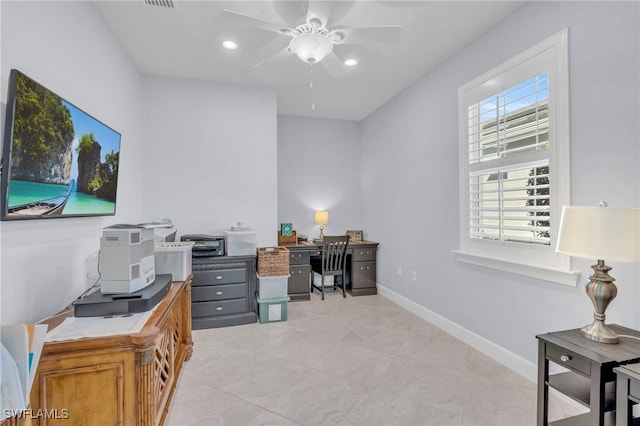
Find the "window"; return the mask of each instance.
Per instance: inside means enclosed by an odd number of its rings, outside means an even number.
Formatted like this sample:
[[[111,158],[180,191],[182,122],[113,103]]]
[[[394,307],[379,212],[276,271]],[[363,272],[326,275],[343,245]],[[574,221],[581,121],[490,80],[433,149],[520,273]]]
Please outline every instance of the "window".
[[[569,257],[554,252],[562,205],[569,204],[570,159],[569,154],[568,56],[568,31],[564,30],[459,88],[460,154],[460,183],[461,205],[459,258],[461,260],[575,285],[576,274],[569,272]],[[556,271],[557,278],[551,278],[548,271]]]

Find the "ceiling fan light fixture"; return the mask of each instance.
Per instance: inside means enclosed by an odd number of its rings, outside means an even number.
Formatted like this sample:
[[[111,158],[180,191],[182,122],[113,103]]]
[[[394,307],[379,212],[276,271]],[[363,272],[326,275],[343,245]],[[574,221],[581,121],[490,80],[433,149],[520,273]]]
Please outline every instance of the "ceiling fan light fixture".
[[[328,54],[332,51],[333,45],[327,37],[323,35],[312,33],[302,34],[292,39],[289,45],[290,50],[294,52],[302,61],[309,63],[315,63],[319,62]]]
[[[230,50],[234,50],[238,48],[238,47],[237,43],[231,40],[225,40],[222,42],[222,46],[227,49]]]

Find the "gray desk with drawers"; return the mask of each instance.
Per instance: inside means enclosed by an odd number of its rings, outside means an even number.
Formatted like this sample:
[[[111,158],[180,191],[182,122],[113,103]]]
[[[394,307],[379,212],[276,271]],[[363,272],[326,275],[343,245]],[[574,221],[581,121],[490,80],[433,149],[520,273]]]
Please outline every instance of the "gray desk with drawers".
[[[352,242],[347,246],[347,290],[352,296],[369,295],[377,294],[376,283],[376,253],[379,243],[370,241]],[[294,245],[284,245],[290,250],[290,275],[288,283],[288,292],[291,300],[310,300],[310,288],[311,270],[310,259],[315,256],[321,256],[321,245],[317,243],[304,242]]]
[[[221,327],[257,322],[255,293],[257,289],[256,256],[193,257],[192,266],[193,279],[191,292],[192,306],[192,329],[198,329]],[[376,250],[379,243],[368,241],[350,243],[347,249],[347,289],[351,295],[355,296],[376,294]],[[321,256],[321,245],[312,243],[301,243],[296,245],[286,245],[290,252],[290,276],[288,282],[288,292],[291,300],[310,300],[311,259],[315,256]]]

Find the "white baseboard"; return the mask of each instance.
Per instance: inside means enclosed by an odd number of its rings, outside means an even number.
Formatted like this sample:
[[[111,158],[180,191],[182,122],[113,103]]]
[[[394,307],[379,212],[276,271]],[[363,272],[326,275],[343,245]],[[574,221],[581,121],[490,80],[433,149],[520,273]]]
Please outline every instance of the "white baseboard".
[[[501,364],[533,382],[537,382],[537,366],[533,363],[485,338],[434,312],[387,288],[377,283],[378,294],[386,298],[411,312],[430,323],[440,328],[463,342],[493,359]]]
[[[493,342],[430,310],[395,292],[377,283],[377,288],[378,294],[386,298],[428,322],[434,325],[463,342],[534,383],[537,383],[537,365]],[[572,399],[565,395],[552,389],[550,389],[553,394],[564,401],[580,409],[584,409],[584,407]]]

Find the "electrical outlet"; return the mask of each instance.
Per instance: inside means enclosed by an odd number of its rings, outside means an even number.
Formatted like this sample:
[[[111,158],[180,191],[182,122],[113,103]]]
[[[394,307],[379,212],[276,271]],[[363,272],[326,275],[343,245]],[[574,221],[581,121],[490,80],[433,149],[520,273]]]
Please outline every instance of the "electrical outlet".
[[[399,264],[397,267],[397,274],[398,276],[402,276],[402,268]]]
[[[414,282],[418,281],[417,280],[417,275],[416,271],[412,271],[411,274],[411,280]]]

